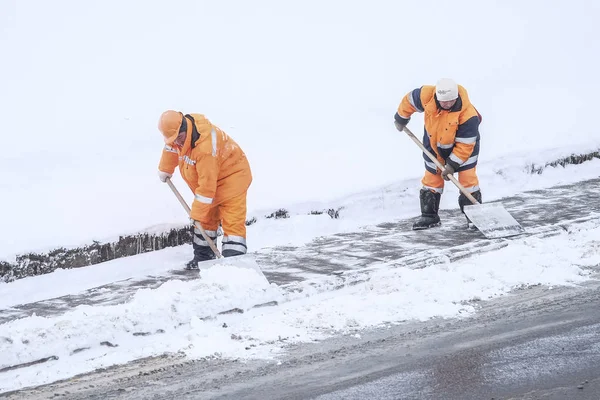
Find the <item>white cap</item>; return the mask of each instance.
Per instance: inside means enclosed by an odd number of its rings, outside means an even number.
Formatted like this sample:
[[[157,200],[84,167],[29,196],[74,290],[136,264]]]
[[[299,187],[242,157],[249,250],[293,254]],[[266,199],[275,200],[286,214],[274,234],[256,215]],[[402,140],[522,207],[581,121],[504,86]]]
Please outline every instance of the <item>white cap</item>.
[[[458,98],[458,86],[454,80],[447,78],[442,78],[437,82],[436,87],[436,95],[438,101],[450,101]]]

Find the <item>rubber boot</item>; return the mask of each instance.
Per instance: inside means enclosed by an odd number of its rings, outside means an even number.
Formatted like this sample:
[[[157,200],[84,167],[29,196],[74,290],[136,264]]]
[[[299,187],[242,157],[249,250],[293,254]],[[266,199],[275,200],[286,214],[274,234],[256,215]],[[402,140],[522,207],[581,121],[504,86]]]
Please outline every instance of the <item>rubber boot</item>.
[[[189,261],[185,265],[185,270],[194,270],[199,269],[198,263],[201,262],[211,260],[216,258],[216,257],[213,251],[210,247],[207,241],[206,242],[198,229],[194,229],[194,235],[192,245],[193,245],[194,255],[193,259]],[[216,243],[217,236],[216,235],[216,231],[205,231],[214,243]]]
[[[198,263],[204,260],[201,260],[199,259],[194,256],[194,258],[186,263],[185,265],[185,269],[188,270],[198,270],[199,268]]]
[[[413,225],[412,230],[419,230],[426,229],[440,225],[440,219],[438,213],[439,209],[439,205],[441,198],[441,194],[427,189],[420,189],[420,196],[421,216]]]
[[[473,204],[465,195],[461,193],[459,196],[458,201],[461,212],[464,214],[464,209],[465,205],[471,205]],[[482,197],[481,192],[479,189],[478,191],[472,192],[471,195],[480,203],[482,203]],[[470,228],[474,229],[475,227],[470,220],[466,214],[465,215],[465,216],[467,220],[467,226]]]

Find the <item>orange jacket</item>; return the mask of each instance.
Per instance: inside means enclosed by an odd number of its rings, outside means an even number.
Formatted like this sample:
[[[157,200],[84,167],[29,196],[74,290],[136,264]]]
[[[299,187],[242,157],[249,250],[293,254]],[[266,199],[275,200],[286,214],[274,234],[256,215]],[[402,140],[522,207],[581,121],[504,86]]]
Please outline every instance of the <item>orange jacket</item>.
[[[209,211],[212,207],[241,194],[247,191],[252,181],[252,176],[250,166],[245,154],[237,143],[224,132],[214,125],[203,114],[187,114],[187,136],[183,148],[166,145],[163,150],[159,165],[159,170],[172,174],[178,164],[181,175],[195,195],[191,210],[191,218],[198,221],[205,220]]]
[[[396,119],[406,124],[414,112],[424,112],[424,119],[425,127],[429,140],[424,140],[424,145],[438,154],[438,160],[443,163],[447,160],[456,167],[463,165],[472,157],[477,156],[479,144],[479,125],[481,117],[469,99],[466,89],[458,84],[459,96],[454,106],[449,110],[441,109],[438,105],[435,96],[435,86],[425,85],[406,94],[398,107]]]

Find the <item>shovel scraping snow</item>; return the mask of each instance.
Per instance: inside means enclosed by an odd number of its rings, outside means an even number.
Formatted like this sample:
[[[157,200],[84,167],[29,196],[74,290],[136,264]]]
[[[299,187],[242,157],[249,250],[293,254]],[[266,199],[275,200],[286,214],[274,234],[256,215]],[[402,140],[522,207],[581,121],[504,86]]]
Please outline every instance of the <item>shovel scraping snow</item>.
[[[524,228],[511,216],[501,203],[489,203],[481,204],[462,186],[454,176],[449,175],[449,178],[457,187],[473,204],[464,206],[464,212],[473,224],[481,231],[484,236],[491,239],[512,236],[521,234],[525,232]],[[429,152],[414,134],[405,126],[404,131],[422,150],[428,157],[441,171],[445,167],[438,161],[436,156]]]
[[[214,266],[223,265],[228,265],[240,268],[250,269],[255,271],[260,276],[268,283],[267,279],[252,255],[248,254],[232,257],[223,257],[217,248],[215,243],[207,234],[199,222],[195,220],[195,226],[201,233],[204,239],[206,240],[216,256],[216,260],[202,261],[204,262],[199,263],[200,269],[205,270]],[[190,217],[191,212],[190,208],[170,179],[167,177],[167,183]]]

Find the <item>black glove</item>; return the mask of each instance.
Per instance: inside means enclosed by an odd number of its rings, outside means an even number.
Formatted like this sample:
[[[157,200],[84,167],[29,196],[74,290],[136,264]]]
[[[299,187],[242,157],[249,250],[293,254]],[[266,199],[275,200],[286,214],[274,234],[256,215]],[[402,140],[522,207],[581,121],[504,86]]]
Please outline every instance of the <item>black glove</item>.
[[[403,124],[397,121],[394,121],[395,126],[398,131],[403,132],[404,128],[406,125],[407,124]]]
[[[397,113],[396,113],[394,117],[394,123],[398,131],[403,132],[404,128],[408,123],[410,120],[410,118],[407,119],[402,117]]]
[[[450,180],[449,175],[453,175],[455,171],[454,167],[452,165],[448,164],[446,164],[444,169],[441,174],[442,178],[447,181],[449,181]]]

